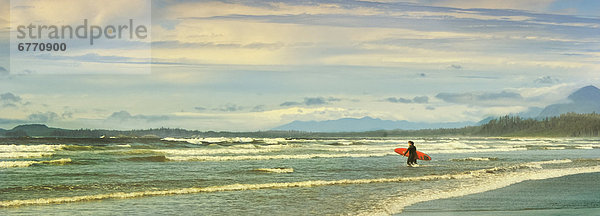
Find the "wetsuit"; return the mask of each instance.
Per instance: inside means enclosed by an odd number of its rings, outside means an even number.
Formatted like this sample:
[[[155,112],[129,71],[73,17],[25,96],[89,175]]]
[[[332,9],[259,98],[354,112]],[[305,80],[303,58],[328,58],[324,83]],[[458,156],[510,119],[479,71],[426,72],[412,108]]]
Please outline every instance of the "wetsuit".
[[[408,154],[407,165],[417,164],[417,155],[416,151],[417,151],[415,146],[414,145],[410,145],[405,154],[409,153]]]

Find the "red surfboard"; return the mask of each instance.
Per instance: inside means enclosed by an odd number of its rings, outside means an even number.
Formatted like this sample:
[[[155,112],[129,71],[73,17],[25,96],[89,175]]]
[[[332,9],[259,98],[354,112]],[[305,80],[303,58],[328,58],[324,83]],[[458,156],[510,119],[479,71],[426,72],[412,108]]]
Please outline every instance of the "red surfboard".
[[[423,152],[417,151],[417,159],[422,160],[431,160],[431,157]],[[407,151],[407,148],[396,148],[394,151],[399,154],[402,155]],[[408,156],[408,153],[407,155],[404,156]]]

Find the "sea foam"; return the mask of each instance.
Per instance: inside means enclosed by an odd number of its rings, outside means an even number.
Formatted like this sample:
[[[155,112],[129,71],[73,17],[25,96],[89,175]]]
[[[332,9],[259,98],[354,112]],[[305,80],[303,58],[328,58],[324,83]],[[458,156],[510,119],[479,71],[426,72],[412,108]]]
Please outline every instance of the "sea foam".
[[[67,164],[72,162],[73,161],[69,158],[64,158],[55,160],[37,161],[0,161],[0,168],[5,168],[24,167],[28,167],[35,164],[59,165],[62,165]]]
[[[254,169],[254,171],[262,172],[273,173],[293,173],[294,171],[294,169],[292,168],[257,168],[259,169]]]
[[[600,166],[582,167],[578,167],[566,169],[542,169],[542,165],[547,164],[552,164],[569,163],[573,161],[567,159],[563,160],[558,160],[533,162],[507,167],[498,167],[490,169],[479,170],[471,172],[475,178],[470,181],[462,182],[460,187],[447,190],[443,190],[427,189],[419,194],[428,194],[423,196],[399,196],[382,201],[377,205],[366,211],[361,212],[357,215],[388,215],[401,213],[405,207],[418,203],[427,201],[457,197],[478,193],[494,190],[528,180],[537,180],[555,178],[570,175],[588,173],[600,172]],[[498,171],[504,171],[512,169],[521,169],[523,168],[533,168],[518,172],[495,172]]]
[[[396,154],[394,153],[373,153],[355,154],[345,153],[343,154],[305,154],[283,155],[249,155],[227,156],[167,156],[167,159],[174,161],[226,161],[249,160],[262,160],[285,159],[301,159],[324,158],[332,158],[355,157],[379,157]]]
[[[53,156],[55,151],[63,149],[66,145],[16,145],[0,145],[0,158],[34,158]]]
[[[26,205],[53,204],[112,199],[134,198],[152,196],[189,194],[196,193],[210,193],[215,192],[236,191],[301,187],[329,186],[336,185],[382,183],[399,182],[432,181],[454,179],[474,179],[469,183],[461,184],[461,188],[445,191],[426,190],[420,194],[430,194],[426,196],[405,196],[393,198],[385,201],[383,205],[379,205],[362,214],[391,214],[401,212],[404,207],[415,203],[476,193],[487,191],[503,187],[526,180],[551,178],[582,173],[600,172],[600,166],[584,167],[565,169],[541,169],[542,164],[571,163],[570,159],[549,161],[532,162],[512,166],[478,170],[452,174],[419,176],[415,177],[407,177],[360,179],[320,180],[250,184],[237,184],[203,187],[195,187],[165,190],[159,190],[132,192],[120,192],[103,194],[79,196],[45,198],[21,200],[10,200],[0,201],[0,207],[14,207]],[[520,172],[511,172],[517,170]]]

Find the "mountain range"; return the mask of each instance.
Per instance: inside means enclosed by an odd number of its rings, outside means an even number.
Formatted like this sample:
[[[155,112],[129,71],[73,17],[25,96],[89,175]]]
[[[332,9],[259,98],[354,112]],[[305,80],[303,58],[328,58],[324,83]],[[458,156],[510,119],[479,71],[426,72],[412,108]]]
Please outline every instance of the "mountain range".
[[[274,128],[271,130],[288,131],[330,132],[352,132],[399,129],[406,130],[431,129],[444,128],[458,128],[468,126],[482,125],[487,123],[491,120],[500,116],[490,116],[478,122],[470,122],[468,121],[462,122],[430,123],[418,122],[411,122],[403,120],[398,121],[390,120],[384,120],[367,116],[362,118],[343,118],[334,120],[316,121],[294,121]],[[576,113],[600,113],[600,89],[591,85],[582,88],[569,95],[568,98],[571,102],[562,104],[553,104],[544,108],[532,107],[527,111],[515,114],[510,114],[510,116],[518,116],[522,118],[528,118],[541,119],[571,112]]]
[[[549,105],[539,113],[538,118],[542,118],[556,116],[566,113],[570,112],[579,113],[600,113],[600,89],[594,86],[590,85],[582,88],[569,95],[568,98],[570,101],[569,103]]]
[[[274,130],[290,130],[314,132],[357,132],[364,131],[387,130],[399,129],[412,130],[431,128],[458,128],[476,124],[473,122],[458,122],[436,123],[412,122],[404,120],[397,121],[391,120],[384,120],[367,116],[362,118],[344,118],[335,120],[319,121],[296,121],[271,129]]]

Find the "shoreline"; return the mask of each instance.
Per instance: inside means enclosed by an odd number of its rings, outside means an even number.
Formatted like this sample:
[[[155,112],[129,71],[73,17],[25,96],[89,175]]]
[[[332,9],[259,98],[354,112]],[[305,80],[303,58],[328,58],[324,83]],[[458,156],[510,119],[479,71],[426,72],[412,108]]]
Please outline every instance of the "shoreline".
[[[413,204],[405,207],[401,213],[395,215],[419,216],[424,215],[442,216],[453,215],[459,215],[463,216],[472,215],[534,215],[547,214],[570,215],[589,215],[596,213],[600,210],[600,198],[596,195],[600,193],[600,183],[596,179],[600,178],[600,172],[594,172],[569,175],[554,178],[535,180],[528,180],[510,185],[505,187],[479,193],[456,197],[433,200]]]

